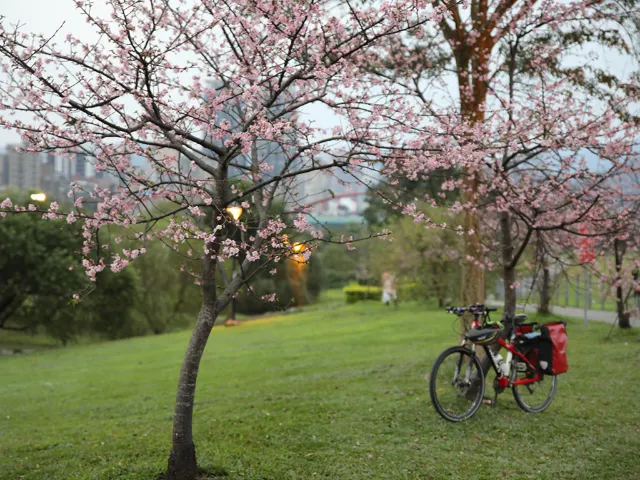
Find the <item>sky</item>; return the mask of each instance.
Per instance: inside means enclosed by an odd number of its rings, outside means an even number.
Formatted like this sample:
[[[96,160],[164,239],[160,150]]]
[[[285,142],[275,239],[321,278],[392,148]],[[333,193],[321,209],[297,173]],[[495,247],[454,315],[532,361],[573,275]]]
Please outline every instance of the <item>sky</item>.
[[[4,22],[11,23],[21,22],[25,31],[37,32],[52,35],[58,28],[62,28],[57,36],[61,41],[68,32],[84,40],[90,40],[98,38],[92,28],[77,11],[72,0],[23,0],[19,1],[1,0],[2,4],[0,8],[0,15],[5,17]],[[313,119],[318,127],[331,128],[339,123],[339,119],[333,115],[329,110],[321,106],[313,106],[305,112],[308,117]],[[629,70],[628,60],[608,54],[602,62],[604,68],[619,72],[624,72]],[[20,138],[18,134],[12,131],[0,129],[0,150],[7,144],[20,142]],[[108,9],[102,1],[94,2],[94,10],[108,12]]]
[[[20,23],[23,27],[23,31],[40,33],[52,35],[57,29],[62,27],[57,36],[61,45],[66,34],[70,33],[83,40],[91,40],[97,38],[92,26],[89,25],[75,7],[73,0],[23,0],[19,1],[0,0],[0,16],[6,17],[4,21],[11,24]],[[327,107],[316,105],[304,113],[316,122],[316,126],[322,128],[331,128],[339,123],[339,119],[331,114]],[[0,128],[0,151],[5,145],[20,142],[20,136],[15,132]],[[94,8],[98,13],[101,9],[108,14],[109,10],[102,1],[94,2]]]
[[[63,39],[66,34],[71,32],[82,37],[92,35],[92,28],[86,24],[76,10],[72,0],[21,0],[20,2],[3,0],[0,9],[0,15],[4,18],[2,22],[12,24],[22,24],[25,31],[52,34],[61,26],[60,39]],[[0,146],[20,142],[20,137],[16,132],[0,129]]]

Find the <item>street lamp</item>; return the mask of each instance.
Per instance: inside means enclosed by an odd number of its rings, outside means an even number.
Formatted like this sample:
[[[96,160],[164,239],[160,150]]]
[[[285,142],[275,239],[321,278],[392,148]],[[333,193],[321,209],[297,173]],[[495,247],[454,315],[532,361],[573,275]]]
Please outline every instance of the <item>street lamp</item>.
[[[289,262],[289,276],[295,299],[296,305],[300,306],[304,304],[305,278],[305,264],[306,266],[305,252],[310,251],[308,245],[302,242],[295,242],[291,244],[291,250],[293,254],[290,258],[294,265]]]
[[[39,193],[34,193],[30,195],[31,200],[39,202],[45,202],[46,200],[46,194],[41,192]]]
[[[292,250],[294,254],[293,259],[300,265],[305,263],[305,258],[304,253],[309,250],[308,246],[304,243],[300,242],[294,242],[292,245]]]
[[[236,296],[234,295],[231,301],[231,309],[230,316],[225,322],[225,326],[237,325],[239,322],[236,321]],[[239,206],[230,206],[225,208],[226,212],[237,222],[241,216],[243,212],[243,208]],[[232,262],[232,279],[235,275],[237,263],[237,256],[234,256]]]
[[[230,206],[225,209],[228,214],[236,221],[240,218],[243,212],[243,208],[239,206]]]

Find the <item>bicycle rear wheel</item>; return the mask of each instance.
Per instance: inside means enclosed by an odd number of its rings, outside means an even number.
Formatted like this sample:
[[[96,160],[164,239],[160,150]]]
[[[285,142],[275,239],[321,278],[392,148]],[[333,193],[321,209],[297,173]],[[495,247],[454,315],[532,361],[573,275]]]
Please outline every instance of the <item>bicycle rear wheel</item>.
[[[538,413],[547,409],[554,398],[557,386],[557,376],[549,376],[542,375],[540,381],[533,383],[516,386],[515,384],[512,388],[514,398],[519,407],[525,411],[531,413]],[[516,378],[531,378],[534,372],[523,372],[517,374]]]
[[[459,346],[447,349],[436,359],[431,372],[429,385],[431,400],[438,414],[448,421],[457,422],[470,418],[478,409],[482,403],[485,385],[484,376],[480,362],[475,354],[470,350],[464,347]]]

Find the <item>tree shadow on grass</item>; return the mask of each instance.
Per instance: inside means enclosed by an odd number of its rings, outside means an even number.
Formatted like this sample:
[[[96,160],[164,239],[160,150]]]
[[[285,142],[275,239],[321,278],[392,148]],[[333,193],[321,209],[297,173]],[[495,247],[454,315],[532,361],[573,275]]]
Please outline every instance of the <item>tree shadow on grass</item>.
[[[227,471],[223,467],[215,466],[209,466],[205,467],[198,467],[198,480],[223,480],[227,479],[229,475]],[[162,472],[157,476],[155,480],[166,480],[166,472]]]

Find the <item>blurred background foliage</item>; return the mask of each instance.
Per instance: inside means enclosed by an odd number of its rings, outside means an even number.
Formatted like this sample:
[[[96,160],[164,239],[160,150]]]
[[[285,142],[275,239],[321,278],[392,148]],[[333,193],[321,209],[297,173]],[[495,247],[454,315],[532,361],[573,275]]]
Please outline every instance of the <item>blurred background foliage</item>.
[[[171,244],[156,240],[145,242],[146,253],[139,256],[122,272],[115,274],[106,269],[97,276],[96,282],[90,282],[80,263],[82,244],[80,225],[68,225],[64,220],[42,221],[40,213],[7,215],[0,223],[0,330],[45,334],[64,344],[82,337],[113,339],[168,332],[192,326],[200,307],[198,248],[195,244]],[[428,228],[397,210],[383,198],[386,189],[399,187],[382,183],[373,191],[361,224],[319,225],[325,235],[306,263],[291,258],[267,266],[265,258],[255,263],[249,280],[236,297],[236,311],[241,316],[251,316],[314,304],[322,290],[344,288],[343,297],[351,302],[365,300],[380,301],[381,276],[385,272],[393,272],[398,280],[399,300],[433,301],[442,306],[459,301],[461,236],[452,228]],[[100,231],[97,243],[101,250],[91,254],[104,257],[112,250],[139,248],[140,243],[127,237],[127,232],[112,227]],[[443,207],[420,204],[420,208],[437,224],[458,225],[460,220]],[[229,234],[239,242],[243,235],[254,235],[258,227],[249,207],[241,219],[247,230],[243,233],[237,228]],[[407,200],[426,188],[435,195],[435,185],[422,185],[413,181],[401,186],[407,193]],[[5,192],[26,206],[30,192]],[[298,232],[290,231],[290,242],[304,242],[310,238]],[[283,205],[274,205],[272,215],[283,217],[289,215]],[[226,277],[232,274],[236,262],[227,261],[222,264]],[[351,250],[342,243],[348,237],[356,239],[375,237],[365,241],[355,241]],[[228,310],[218,317],[221,323],[230,315]],[[378,235],[384,230],[390,230],[392,238]],[[264,300],[274,292],[277,299],[273,302]],[[167,218],[155,227],[162,228],[171,220]],[[206,223],[213,211],[198,220]],[[74,293],[80,296],[80,302],[73,301]],[[158,204],[157,208],[167,210],[169,206]]]

